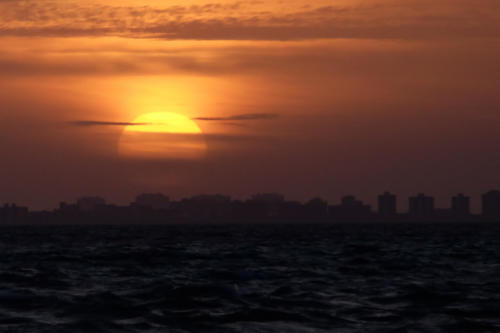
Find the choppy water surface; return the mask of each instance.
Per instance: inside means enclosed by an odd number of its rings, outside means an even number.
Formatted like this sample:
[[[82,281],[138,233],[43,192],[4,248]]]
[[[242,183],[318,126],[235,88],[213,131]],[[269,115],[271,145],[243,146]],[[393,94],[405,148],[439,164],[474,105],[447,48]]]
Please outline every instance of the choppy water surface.
[[[53,227],[0,227],[0,332],[500,332],[500,226],[492,224],[447,225],[312,225],[199,226]]]

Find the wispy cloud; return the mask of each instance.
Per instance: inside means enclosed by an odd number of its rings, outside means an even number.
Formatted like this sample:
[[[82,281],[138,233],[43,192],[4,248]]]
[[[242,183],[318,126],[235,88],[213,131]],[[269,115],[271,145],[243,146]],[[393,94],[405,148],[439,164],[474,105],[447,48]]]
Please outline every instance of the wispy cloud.
[[[201,6],[187,6],[179,5],[167,7],[135,6],[83,5],[69,2],[35,1],[4,1],[0,2],[0,35],[33,36],[115,36],[137,38],[190,39],[203,40],[286,40],[350,38],[368,38],[381,39],[390,38],[405,39],[465,37],[496,37],[500,32],[499,16],[500,4],[497,0],[443,0],[437,2],[433,0],[409,0],[405,1],[385,0],[348,5],[298,7],[283,11],[278,10],[270,11],[254,3],[212,4]]]
[[[193,120],[204,121],[240,121],[263,120],[268,120],[278,118],[279,116],[278,114],[270,113],[254,113],[252,114],[245,114],[237,115],[226,117],[199,117],[193,118]],[[76,126],[83,127],[106,126],[135,126],[148,125],[152,125],[155,123],[147,123],[125,122],[98,121],[93,120],[80,120],[69,122],[69,124]]]
[[[229,144],[258,141],[259,140],[270,140],[271,137],[263,135],[235,134],[219,133],[203,133],[201,136],[200,133],[180,133],[158,132],[146,132],[142,134],[144,138],[149,136],[153,140],[167,140],[171,142],[176,141],[183,142],[191,140],[199,140],[200,137],[212,143],[222,143]],[[150,125],[155,123],[141,123],[119,122],[95,121],[76,121],[68,123],[75,126],[86,127],[113,126],[129,126]]]
[[[270,113],[255,113],[251,114],[244,114],[225,117],[199,117],[193,118],[194,120],[207,121],[239,121],[262,120],[268,120],[278,118],[279,116],[278,114]]]
[[[69,123],[71,124],[71,125],[83,127],[104,126],[132,126],[147,125],[151,125],[151,123],[142,123],[122,122],[118,122],[98,121],[74,121]]]

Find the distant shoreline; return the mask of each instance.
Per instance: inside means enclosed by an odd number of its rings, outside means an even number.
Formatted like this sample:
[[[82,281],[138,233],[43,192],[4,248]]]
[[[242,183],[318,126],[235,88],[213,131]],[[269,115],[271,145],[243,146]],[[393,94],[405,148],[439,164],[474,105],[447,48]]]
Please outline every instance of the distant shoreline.
[[[142,220],[117,220],[113,222],[107,220],[93,221],[89,220],[67,221],[54,220],[41,222],[31,221],[21,221],[13,223],[0,223],[0,227],[7,227],[24,226],[28,227],[49,226],[153,226],[199,226],[258,225],[312,225],[395,225],[443,225],[461,224],[484,225],[500,224],[500,220],[496,219],[480,219],[432,220],[403,219],[399,220],[377,220],[355,219],[329,220],[308,220],[274,219],[247,219],[243,220],[227,219],[176,219],[160,221]]]

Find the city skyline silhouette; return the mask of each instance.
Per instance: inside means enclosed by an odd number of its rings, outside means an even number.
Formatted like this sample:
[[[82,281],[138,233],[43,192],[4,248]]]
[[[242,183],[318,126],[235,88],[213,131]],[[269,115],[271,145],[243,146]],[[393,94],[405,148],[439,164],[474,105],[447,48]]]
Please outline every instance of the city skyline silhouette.
[[[436,206],[434,197],[421,193],[407,198],[408,210],[401,209],[398,196],[386,190],[377,197],[377,206],[373,207],[358,199],[353,195],[344,195],[338,203],[330,203],[318,197],[303,202],[286,200],[284,195],[279,193],[257,193],[244,200],[238,200],[222,194],[209,195],[205,194],[174,200],[161,193],[144,193],[137,196],[135,200],[128,205],[118,205],[107,202],[104,198],[97,196],[89,196],[81,197],[74,203],[61,202],[55,210],[33,211],[21,205],[7,203],[0,207],[0,223],[10,223],[23,222],[56,224],[61,223],[77,224],[82,223],[103,224],[138,223],[142,224],[155,223],[177,223],[199,221],[218,223],[286,222],[412,222],[443,222],[500,221],[500,190],[491,190],[481,196],[481,211],[475,214],[471,209],[471,198],[461,193],[450,198],[449,206],[443,207]]]

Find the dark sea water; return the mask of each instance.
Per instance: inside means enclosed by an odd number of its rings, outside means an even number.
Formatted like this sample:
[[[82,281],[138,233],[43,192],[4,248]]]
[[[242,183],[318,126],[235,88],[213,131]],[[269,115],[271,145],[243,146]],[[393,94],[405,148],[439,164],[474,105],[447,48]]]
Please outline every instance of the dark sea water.
[[[138,226],[0,227],[0,332],[500,332],[500,225],[496,224],[379,224],[371,225]]]

